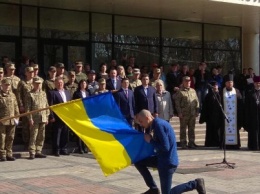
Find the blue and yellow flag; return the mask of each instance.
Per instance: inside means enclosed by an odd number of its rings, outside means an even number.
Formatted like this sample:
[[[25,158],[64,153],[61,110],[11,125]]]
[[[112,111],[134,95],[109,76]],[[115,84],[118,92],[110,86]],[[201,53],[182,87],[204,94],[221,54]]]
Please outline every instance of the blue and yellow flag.
[[[150,156],[154,153],[153,148],[150,144],[146,143],[144,139],[144,134],[133,129],[128,123],[120,111],[111,93],[110,92],[90,97],[52,106],[50,108],[80,137],[89,148],[99,164],[105,176],[112,174],[138,161]]]

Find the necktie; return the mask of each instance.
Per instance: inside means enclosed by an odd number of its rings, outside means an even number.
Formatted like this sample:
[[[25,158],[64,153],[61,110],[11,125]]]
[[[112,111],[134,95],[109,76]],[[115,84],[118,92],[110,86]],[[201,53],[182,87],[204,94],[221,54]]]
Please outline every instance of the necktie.
[[[144,91],[147,97],[147,88],[144,88]]]
[[[125,94],[128,99],[128,90],[125,90]]]
[[[117,81],[113,80],[112,81],[114,88],[115,90],[116,88],[116,82]]]

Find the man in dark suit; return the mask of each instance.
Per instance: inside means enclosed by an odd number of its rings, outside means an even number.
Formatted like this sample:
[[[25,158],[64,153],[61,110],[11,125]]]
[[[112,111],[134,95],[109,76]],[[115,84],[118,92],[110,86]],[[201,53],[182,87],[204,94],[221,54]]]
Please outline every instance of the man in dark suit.
[[[119,78],[117,77],[117,73],[116,69],[111,69],[109,74],[110,78],[108,80],[107,78],[106,85],[106,89],[112,92],[113,93],[117,91],[121,88],[121,82]]]
[[[67,152],[68,134],[68,128],[64,122],[54,113],[51,110],[51,113],[49,119],[53,124],[52,131],[53,131],[52,136],[53,134],[53,143],[52,141],[53,151],[55,156],[65,155],[69,155],[68,150]],[[64,83],[63,78],[59,77],[55,79],[55,90],[49,92],[49,106],[62,103],[67,102],[71,100],[71,96],[69,91],[65,90],[64,89]]]
[[[157,117],[158,115],[158,104],[155,87],[149,86],[149,75],[147,74],[143,74],[141,77],[141,79],[142,85],[135,88],[134,92],[135,104],[135,115],[139,113],[141,110],[145,109],[150,111],[154,117]]]
[[[131,126],[132,126],[134,117],[134,114],[135,104],[133,91],[129,89],[129,80],[128,78],[124,78],[121,80],[121,84],[122,88],[117,92],[116,92],[114,96],[117,103],[122,113],[130,125]]]

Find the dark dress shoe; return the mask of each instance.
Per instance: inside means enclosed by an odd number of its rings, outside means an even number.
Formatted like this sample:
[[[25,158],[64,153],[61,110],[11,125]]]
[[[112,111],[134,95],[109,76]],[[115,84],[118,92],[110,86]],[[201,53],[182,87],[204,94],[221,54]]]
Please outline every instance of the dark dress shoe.
[[[54,152],[54,156],[59,157],[60,157],[60,155],[59,151],[55,151],[57,152]]]
[[[63,151],[59,153],[62,155],[69,155],[71,154],[66,151]]]
[[[195,179],[195,180],[197,184],[196,189],[198,193],[199,194],[206,194],[206,192],[204,180],[203,178],[197,178],[199,179]]]
[[[8,156],[7,158],[6,156],[7,161],[15,161],[16,159],[16,158],[12,156]]]
[[[7,160],[6,157],[2,157],[0,160],[2,162],[6,161]]]
[[[34,154],[30,154],[29,159],[31,160],[35,159],[35,155]]]
[[[160,194],[160,192],[158,188],[150,188],[150,189],[143,193],[144,194]]]
[[[47,156],[41,153],[37,153],[35,156],[35,158],[46,158]]]
[[[79,150],[79,154],[84,154],[84,151],[83,150]]]

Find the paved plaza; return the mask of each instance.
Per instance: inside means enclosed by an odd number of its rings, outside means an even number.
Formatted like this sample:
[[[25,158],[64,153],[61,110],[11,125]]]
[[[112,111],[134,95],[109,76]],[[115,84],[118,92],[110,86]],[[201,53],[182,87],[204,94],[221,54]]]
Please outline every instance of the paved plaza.
[[[56,157],[50,155],[45,159],[27,160],[28,154],[20,152],[16,154],[19,158],[14,162],[0,162],[0,193],[15,194],[21,193],[32,194],[40,193],[45,194],[64,194],[68,193],[73,194],[85,193],[94,194],[139,194],[147,190],[147,187],[135,168],[131,166],[123,170],[108,177],[104,177],[96,161],[90,153],[82,155],[74,154],[67,156]],[[205,166],[209,163],[222,162],[223,158],[223,151],[213,148],[208,150],[202,147],[195,150],[179,150],[180,165],[177,173],[174,174],[173,180],[173,184],[177,184],[201,177],[205,179],[206,186],[208,194],[256,194],[260,193],[260,152],[256,152],[248,151],[244,148],[237,151],[227,151],[227,162],[236,162],[235,169],[224,168],[224,165]],[[157,170],[153,170],[153,174],[159,186]],[[196,191],[192,191],[191,194],[197,193]]]

